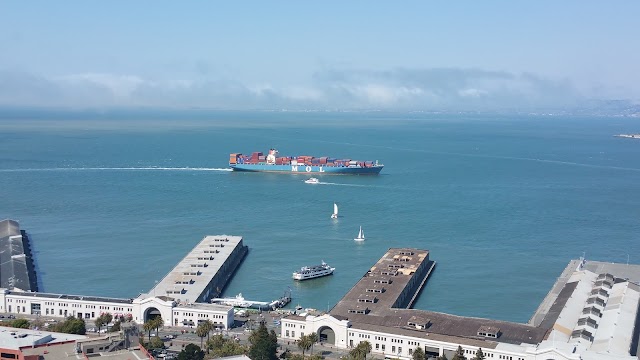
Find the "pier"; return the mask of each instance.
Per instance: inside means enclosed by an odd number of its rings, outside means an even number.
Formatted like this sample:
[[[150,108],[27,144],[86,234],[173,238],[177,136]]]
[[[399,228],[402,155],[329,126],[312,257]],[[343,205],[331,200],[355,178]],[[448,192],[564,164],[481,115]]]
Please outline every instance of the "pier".
[[[333,315],[339,315],[349,317],[353,314],[381,314],[391,308],[409,308],[415,301],[435,265],[429,258],[429,252],[425,250],[412,249],[392,248],[374,265],[334,307],[330,312]]]
[[[11,290],[34,291],[38,291],[37,279],[34,264],[31,253],[30,241],[28,236],[24,230],[21,230],[17,221],[7,219],[0,221],[0,288],[5,288]]]
[[[157,284],[145,295],[150,296],[166,296],[182,303],[208,302],[210,298],[219,296],[239,265],[247,254],[248,248],[244,246],[242,236],[217,235],[215,236],[207,236],[188,254]]]
[[[274,300],[270,302],[249,300],[244,298],[241,294],[231,298],[215,298],[211,299],[211,303],[218,304],[226,305],[236,307],[249,308],[261,310],[274,310],[285,306],[291,302],[291,292],[292,291],[288,290],[284,292],[283,296],[278,299]]]

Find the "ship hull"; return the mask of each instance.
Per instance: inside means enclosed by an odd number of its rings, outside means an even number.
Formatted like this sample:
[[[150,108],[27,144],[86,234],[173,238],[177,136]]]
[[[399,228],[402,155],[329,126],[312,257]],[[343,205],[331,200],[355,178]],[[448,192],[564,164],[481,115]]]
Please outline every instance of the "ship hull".
[[[378,175],[384,166],[380,165],[375,165],[370,167],[350,166],[332,166],[310,165],[283,165],[261,164],[230,164],[230,166],[234,171],[249,172],[263,172],[278,173],[301,174],[311,174],[342,175]]]
[[[294,273],[293,275],[293,279],[298,281],[302,281],[316,278],[321,277],[328,276],[333,274],[333,270],[324,270],[326,271],[321,271],[316,273],[310,274],[304,274]]]

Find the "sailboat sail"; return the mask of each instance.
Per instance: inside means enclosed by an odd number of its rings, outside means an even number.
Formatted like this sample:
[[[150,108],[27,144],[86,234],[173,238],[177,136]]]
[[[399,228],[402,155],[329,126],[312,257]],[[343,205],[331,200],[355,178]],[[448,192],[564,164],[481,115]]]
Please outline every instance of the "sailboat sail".
[[[332,219],[337,219],[338,217],[338,207],[336,203],[334,203],[334,207],[333,214],[331,216]]]
[[[357,237],[353,240],[360,241],[364,241],[365,239],[364,233],[362,229],[362,226],[360,226],[359,232]]]

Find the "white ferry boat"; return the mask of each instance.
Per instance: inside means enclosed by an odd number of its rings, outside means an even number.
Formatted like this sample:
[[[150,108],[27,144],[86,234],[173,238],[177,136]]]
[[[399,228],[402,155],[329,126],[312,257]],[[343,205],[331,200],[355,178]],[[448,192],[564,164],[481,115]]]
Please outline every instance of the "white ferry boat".
[[[305,179],[305,183],[310,184],[319,184],[319,179],[312,177],[310,178],[306,180]]]
[[[331,275],[335,269],[331,267],[323,261],[321,265],[309,266],[302,267],[299,271],[293,272],[293,279],[303,281],[301,280],[305,280],[324,276]]]

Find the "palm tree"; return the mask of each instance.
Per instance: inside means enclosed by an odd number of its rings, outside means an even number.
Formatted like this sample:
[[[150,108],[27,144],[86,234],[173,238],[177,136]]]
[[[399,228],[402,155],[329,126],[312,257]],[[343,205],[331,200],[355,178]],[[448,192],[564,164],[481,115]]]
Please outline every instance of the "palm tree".
[[[351,359],[358,360],[362,360],[364,356],[363,355],[363,351],[362,347],[358,345],[356,347],[349,351],[349,355]]]
[[[312,344],[311,349],[311,354],[313,354],[313,352],[314,344],[318,342],[319,341],[319,337],[317,333],[315,332],[313,332],[308,335],[308,336],[311,341]]]
[[[197,326],[196,333],[197,336],[200,337],[201,341],[201,348],[200,346],[201,349],[203,345],[203,341],[204,337],[208,336],[209,330],[207,325],[205,324],[207,323],[202,322]]]
[[[149,343],[150,341],[150,334],[152,330],[156,327],[155,320],[156,319],[151,319],[149,320],[143,324],[143,327],[144,331],[148,332],[148,333]]]
[[[214,325],[212,321],[208,319],[201,323],[201,325],[205,327],[207,331],[207,343],[209,343],[210,336],[210,332],[214,329]],[[207,354],[209,353],[209,349],[207,346]]]
[[[358,346],[361,347],[364,358],[366,360],[367,354],[371,353],[372,347],[371,343],[367,341],[364,341],[360,343],[359,342]]]
[[[156,334],[158,334],[159,329],[163,327],[164,325],[164,321],[161,316],[157,316],[153,319],[154,325],[154,327],[156,331]]]
[[[302,335],[299,340],[296,341],[298,346],[302,351],[302,355],[304,359],[304,357],[305,351],[309,350],[313,344],[310,338],[306,335]]]

